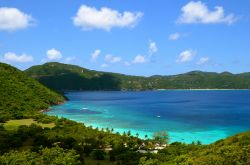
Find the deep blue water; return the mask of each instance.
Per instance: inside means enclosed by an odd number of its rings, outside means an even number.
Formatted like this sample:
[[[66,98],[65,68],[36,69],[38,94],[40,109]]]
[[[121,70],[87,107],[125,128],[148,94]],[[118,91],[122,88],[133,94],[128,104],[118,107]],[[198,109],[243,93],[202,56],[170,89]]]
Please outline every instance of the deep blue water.
[[[240,132],[250,130],[250,91],[246,90],[207,90],[203,91],[197,90],[169,90],[165,91],[154,91],[132,92],[112,91],[114,92],[70,92],[65,95],[71,100],[64,104],[52,107],[51,111],[46,114],[64,117],[80,122],[82,122],[86,125],[101,128],[112,128],[121,133],[130,130],[134,135],[138,132],[142,139],[146,134],[150,137],[153,132],[162,131],[167,131],[170,135],[171,142],[178,141],[189,143],[200,140],[204,145]]]

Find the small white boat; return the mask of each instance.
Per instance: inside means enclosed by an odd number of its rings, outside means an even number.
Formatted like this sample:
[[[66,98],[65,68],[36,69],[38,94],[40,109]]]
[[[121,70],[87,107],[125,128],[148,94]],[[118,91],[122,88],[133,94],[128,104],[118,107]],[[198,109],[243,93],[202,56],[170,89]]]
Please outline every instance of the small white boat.
[[[88,110],[88,108],[82,108],[82,110]]]

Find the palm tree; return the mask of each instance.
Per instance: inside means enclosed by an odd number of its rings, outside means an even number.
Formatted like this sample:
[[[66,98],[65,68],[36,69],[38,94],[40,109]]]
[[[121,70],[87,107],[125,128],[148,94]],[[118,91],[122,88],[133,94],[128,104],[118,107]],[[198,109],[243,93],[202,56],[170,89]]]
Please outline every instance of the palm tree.
[[[156,132],[153,134],[154,140],[155,142],[160,144],[160,145],[164,144],[168,144],[169,140],[169,136],[167,132],[165,131],[161,131],[163,132]]]
[[[131,136],[131,131],[129,130],[127,134],[129,136]]]

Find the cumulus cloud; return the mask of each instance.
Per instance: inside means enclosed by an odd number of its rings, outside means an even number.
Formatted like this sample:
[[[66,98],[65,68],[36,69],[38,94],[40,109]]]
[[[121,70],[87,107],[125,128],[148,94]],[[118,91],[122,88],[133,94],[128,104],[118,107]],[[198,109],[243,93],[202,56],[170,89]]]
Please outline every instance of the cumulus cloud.
[[[201,57],[197,63],[198,65],[202,65],[207,64],[207,63],[209,60],[209,58],[207,57],[202,57],[202,59]]]
[[[19,55],[16,54],[12,52],[8,52],[4,54],[4,61],[11,62],[21,62],[19,63],[31,62],[33,61],[33,57],[30,55],[23,54]]]
[[[94,62],[99,56],[101,52],[101,50],[97,49],[91,54],[91,61]]]
[[[143,15],[143,13],[139,12],[132,12],[126,11],[122,13],[116,10],[111,9],[106,7],[103,7],[99,10],[94,7],[90,7],[85,5],[82,5],[79,9],[76,15],[76,16],[73,17],[73,21],[74,25],[79,27],[84,30],[98,29],[102,29],[108,31],[109,31],[114,27],[134,27],[138,21]]]
[[[179,33],[173,33],[169,35],[169,40],[178,40],[181,36],[181,34]]]
[[[150,41],[149,44],[148,52],[149,56],[150,57],[158,51],[158,49],[156,43],[152,41]]]
[[[188,23],[186,24],[193,23],[202,23],[206,24],[213,23],[222,23],[231,24],[236,21],[234,14],[231,14],[225,15],[224,10],[224,8],[220,6],[216,6],[215,5],[214,10],[209,10],[209,9],[204,2],[198,1],[196,2],[192,1],[182,7],[181,12],[182,10],[182,13],[177,22],[180,23]]]
[[[146,61],[145,57],[141,55],[137,55],[132,61],[133,64],[143,63],[147,62]]]
[[[52,48],[53,49],[49,49],[47,52],[47,58],[50,60],[57,60],[62,58],[62,55],[60,51],[55,49],[56,48]]]
[[[16,8],[0,7],[0,30],[5,31],[13,31],[21,29],[24,29],[28,27],[32,24],[34,20],[31,15],[26,14],[21,11],[20,10]]]
[[[131,63],[134,64],[140,64],[144,63],[149,62],[154,54],[157,53],[158,49],[156,42],[150,41],[149,40],[148,53],[145,55],[140,55],[140,54],[134,57],[134,59],[130,62],[125,62],[124,64],[125,66],[129,66]]]
[[[122,60],[121,57],[117,56],[114,56],[109,54],[105,56],[105,59],[107,62],[114,63],[120,62]]]
[[[182,63],[191,61],[195,56],[196,54],[196,52],[192,50],[186,50],[182,52],[181,52],[177,60],[175,61],[178,63]]]

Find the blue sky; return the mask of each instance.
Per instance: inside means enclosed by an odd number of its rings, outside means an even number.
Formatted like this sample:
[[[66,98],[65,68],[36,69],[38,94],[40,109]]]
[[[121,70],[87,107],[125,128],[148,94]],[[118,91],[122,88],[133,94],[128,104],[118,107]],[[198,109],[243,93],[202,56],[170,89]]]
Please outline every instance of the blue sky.
[[[122,73],[134,75],[143,75],[147,76],[157,74],[168,75],[187,72],[193,70],[214,71],[218,72],[229,71],[235,73],[246,72],[250,71],[250,1],[246,0],[236,1],[213,0],[207,1],[195,1],[177,0],[173,1],[159,0],[136,1],[132,0],[87,0],[83,1],[57,0],[42,0],[38,1],[28,0],[0,0],[0,61],[9,63],[23,70],[31,66],[51,61],[55,61],[74,64],[90,69]]]

